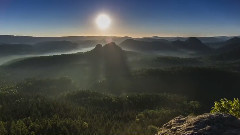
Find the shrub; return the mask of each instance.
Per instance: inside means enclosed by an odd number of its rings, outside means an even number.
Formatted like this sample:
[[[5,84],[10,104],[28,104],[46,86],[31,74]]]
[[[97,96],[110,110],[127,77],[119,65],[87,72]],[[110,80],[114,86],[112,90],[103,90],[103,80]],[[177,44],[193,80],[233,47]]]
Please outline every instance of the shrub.
[[[217,113],[215,112],[224,113],[230,114],[236,117],[240,118],[240,102],[238,98],[234,98],[233,100],[229,100],[225,98],[223,99],[219,100],[221,101],[216,101],[214,105],[214,107],[212,107],[211,113]]]

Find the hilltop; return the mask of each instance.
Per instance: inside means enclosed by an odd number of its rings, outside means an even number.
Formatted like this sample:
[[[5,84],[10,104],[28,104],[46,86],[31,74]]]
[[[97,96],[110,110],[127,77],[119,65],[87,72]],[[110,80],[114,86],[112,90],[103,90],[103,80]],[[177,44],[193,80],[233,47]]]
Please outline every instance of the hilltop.
[[[170,55],[175,53],[176,55],[179,54],[180,56],[185,54],[186,55],[190,54],[195,55],[204,54],[208,54],[212,52],[214,50],[203,43],[197,38],[193,37],[189,37],[191,38],[186,39],[186,41],[177,40],[172,42],[165,40],[145,40],[147,39],[140,40],[128,39],[122,42],[120,45],[123,49],[127,49],[127,50],[143,52],[148,53],[164,53]]]

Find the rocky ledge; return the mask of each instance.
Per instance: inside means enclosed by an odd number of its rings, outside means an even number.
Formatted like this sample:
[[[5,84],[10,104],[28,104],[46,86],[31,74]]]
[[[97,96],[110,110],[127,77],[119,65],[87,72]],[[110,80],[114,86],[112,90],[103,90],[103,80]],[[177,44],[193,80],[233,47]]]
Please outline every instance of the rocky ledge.
[[[240,135],[240,120],[233,116],[232,115],[217,113],[215,114],[207,113],[202,115],[196,116],[190,116],[186,117],[180,116],[177,117],[165,124],[160,129],[158,133],[158,135]]]

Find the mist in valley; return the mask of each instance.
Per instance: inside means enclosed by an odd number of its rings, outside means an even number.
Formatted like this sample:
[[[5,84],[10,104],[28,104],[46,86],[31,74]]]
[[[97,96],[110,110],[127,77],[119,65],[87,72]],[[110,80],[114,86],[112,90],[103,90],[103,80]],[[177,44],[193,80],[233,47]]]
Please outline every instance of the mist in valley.
[[[85,47],[87,48],[83,48],[70,51],[62,52],[45,53],[43,54],[27,55],[18,55],[4,56],[0,57],[0,65],[2,65],[9,62],[16,60],[27,58],[32,57],[48,56],[58,55],[65,54],[71,54],[81,52],[86,52],[91,50],[95,47]]]
[[[187,135],[240,135],[240,43],[240,34],[239,1],[234,0],[90,0],[0,0],[0,135]]]
[[[32,129],[35,132],[43,133],[46,126],[41,120],[48,121],[48,125],[54,126],[55,121],[69,126],[68,123],[73,124],[69,130],[62,129],[63,125],[56,129],[62,133],[67,133],[77,129],[77,133],[108,133],[108,128],[102,128],[102,125],[107,126],[106,121],[111,124],[114,129],[113,134],[117,132],[124,132],[120,127],[126,130],[130,129],[129,135],[133,132],[143,133],[146,130],[146,135],[158,133],[158,128],[171,119],[179,115],[198,114],[209,112],[214,102],[224,97],[230,99],[240,95],[239,90],[240,73],[239,72],[240,64],[239,48],[240,38],[231,38],[222,42],[218,48],[210,47],[196,37],[191,37],[183,41],[151,41],[127,39],[118,44],[114,42],[110,42],[106,44],[89,44],[84,47],[71,41],[43,42],[25,52],[24,49],[29,47],[24,45],[19,49],[16,44],[12,46],[5,47],[6,51],[1,50],[6,56],[0,58],[1,63],[0,68],[0,99],[4,99],[3,106],[9,106],[0,110],[4,117],[0,117],[4,123],[8,123],[12,118],[16,121],[21,121],[26,127],[25,117],[32,122],[32,125],[41,125],[40,130]],[[155,122],[155,126],[150,129],[144,129]],[[55,133],[55,131],[47,130],[48,133]],[[23,55],[12,55],[17,52]],[[12,109],[18,110],[16,113]],[[92,128],[87,126],[91,124]]]

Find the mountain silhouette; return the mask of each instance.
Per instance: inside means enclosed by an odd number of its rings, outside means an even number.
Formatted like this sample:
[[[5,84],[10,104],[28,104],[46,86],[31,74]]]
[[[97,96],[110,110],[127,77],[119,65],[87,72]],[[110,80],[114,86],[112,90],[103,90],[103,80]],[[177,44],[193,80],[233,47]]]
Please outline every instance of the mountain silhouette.
[[[81,48],[81,46],[75,43],[68,41],[49,41],[47,42],[42,42],[35,44],[6,44],[4,43],[0,44],[0,56],[17,55],[28,55],[41,54],[59,52],[64,52],[76,50]]]
[[[164,41],[143,41],[131,39],[126,39],[128,40],[123,41],[119,46],[123,48],[124,49],[135,51],[147,52],[148,50],[148,52],[155,51],[177,51],[177,48],[176,48],[169,43]]]
[[[186,41],[182,41],[178,40],[172,42],[173,45],[178,48],[182,50],[186,50],[191,51],[204,53],[205,52],[210,52],[212,49],[207,46],[201,42],[198,38],[194,37],[192,37],[188,38]]]
[[[144,37],[142,38],[134,38],[134,40],[140,41],[153,42],[159,42],[167,43],[171,42],[165,39],[161,39],[152,37]]]
[[[240,43],[240,38],[238,37],[234,37],[230,39],[225,42],[227,44]]]
[[[24,44],[0,44],[0,56],[15,55],[30,54],[34,52],[34,48],[30,45]]]
[[[236,49],[239,49],[240,47],[240,38],[236,37],[235,37],[233,38],[232,38],[228,40],[225,42],[224,41],[224,46],[223,46],[216,50],[219,52],[228,52],[232,51]]]
[[[125,49],[133,51],[148,52],[170,52],[181,53],[185,53],[182,51],[190,51],[198,53],[208,53],[212,51],[212,49],[201,42],[198,38],[194,37],[190,37],[185,41],[177,40],[172,42],[160,41],[145,41],[130,39],[128,39],[122,42],[120,45],[123,49]]]
[[[68,41],[49,41],[47,42],[41,42],[34,45],[33,44],[34,49],[38,52],[44,52],[42,53],[51,52],[55,52],[70,51],[76,49],[80,48],[79,47],[79,45],[75,43]]]
[[[120,77],[121,76],[128,76],[129,74],[126,58],[125,51],[122,50],[121,47],[117,46],[114,42],[112,42],[103,46],[100,44],[96,45],[96,47],[92,50],[86,53],[93,55],[94,57],[95,55],[94,59],[100,59],[104,62],[104,66],[106,71],[106,75],[110,78],[115,78],[116,76]]]

